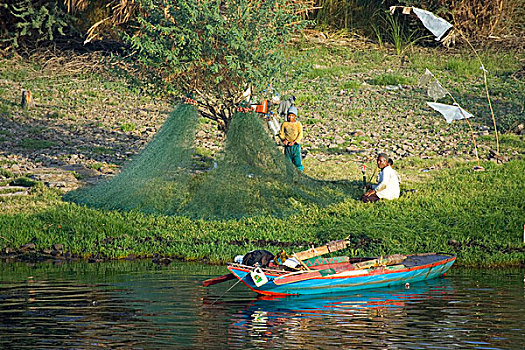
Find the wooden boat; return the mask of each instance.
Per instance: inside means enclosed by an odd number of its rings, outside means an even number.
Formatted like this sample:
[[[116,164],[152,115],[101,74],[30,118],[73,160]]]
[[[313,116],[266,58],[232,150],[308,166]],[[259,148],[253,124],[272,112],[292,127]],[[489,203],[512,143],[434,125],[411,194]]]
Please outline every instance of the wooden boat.
[[[348,292],[362,289],[411,284],[415,282],[427,280],[442,276],[448,271],[456,259],[455,255],[446,253],[429,253],[403,256],[392,256],[384,258],[351,258],[345,257],[323,258],[312,258],[303,262],[309,269],[291,272],[273,268],[260,268],[232,263],[228,264],[228,268],[235,277],[256,293],[277,296]],[[264,283],[257,285],[257,276],[261,277],[261,271],[264,276],[262,280],[268,280]]]
[[[266,267],[250,266],[239,263],[229,263],[227,267],[231,273],[205,281],[202,286],[208,286],[236,278],[256,293],[273,296],[300,295],[348,292],[362,289],[393,286],[407,284],[432,279],[445,274],[454,263],[456,256],[448,253],[433,253],[406,255],[398,254],[384,257],[370,258],[350,258],[346,256],[324,258],[320,256],[347,248],[348,241],[340,240],[291,255],[294,259],[300,263],[300,268],[292,271],[284,266],[273,263]],[[276,257],[277,261],[282,260]]]

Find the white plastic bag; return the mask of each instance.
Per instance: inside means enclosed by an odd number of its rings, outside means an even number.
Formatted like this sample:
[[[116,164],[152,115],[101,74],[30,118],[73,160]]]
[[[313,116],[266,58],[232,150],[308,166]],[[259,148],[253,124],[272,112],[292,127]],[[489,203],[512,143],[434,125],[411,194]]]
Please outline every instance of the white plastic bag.
[[[453,27],[452,24],[428,11],[414,7],[413,6],[413,10],[416,15],[421,21],[426,28],[433,33],[437,41],[440,41],[445,33],[451,28]]]
[[[251,277],[254,283],[257,287],[259,287],[267,283],[268,282],[268,278],[260,268],[256,268],[250,272]]]
[[[458,106],[443,104],[439,103],[427,102],[429,106],[443,115],[448,123],[450,123],[454,120],[459,120],[474,117],[474,116]]]

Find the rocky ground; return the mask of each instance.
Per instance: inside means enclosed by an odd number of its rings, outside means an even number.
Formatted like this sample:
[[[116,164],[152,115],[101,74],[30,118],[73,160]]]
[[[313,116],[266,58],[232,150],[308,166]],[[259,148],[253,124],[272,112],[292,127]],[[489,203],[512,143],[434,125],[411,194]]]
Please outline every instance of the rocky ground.
[[[46,52],[36,55],[29,60],[20,57],[0,59],[0,185],[25,185],[19,181],[13,184],[12,179],[23,177],[65,190],[71,190],[86,182],[95,182],[114,174],[153,137],[173,108],[175,102],[139,91],[103,67],[104,59],[97,53],[77,55]],[[385,52],[384,57],[388,64],[362,65],[353,57],[319,59],[313,66],[313,72],[288,87],[281,96],[296,95],[299,108],[299,120],[304,124],[305,134],[302,150],[307,161],[323,162],[338,157],[359,161],[370,161],[379,150],[389,152],[395,160],[408,158],[456,157],[473,160],[475,156],[470,132],[466,123],[460,122],[450,124],[426,106],[425,91],[417,86],[417,69],[404,67],[409,64],[404,60],[388,61],[389,54]],[[501,93],[493,98],[496,113],[513,113],[516,121],[504,130],[513,134],[501,152],[507,159],[524,158],[523,139],[525,134],[523,108]],[[480,98],[468,106],[471,111],[484,114],[483,118],[472,122],[480,156],[486,158],[490,150],[495,148],[493,128],[489,114],[478,106],[484,101]],[[215,155],[221,148],[225,137],[210,120],[201,120],[197,137],[197,150],[204,155]],[[33,105],[23,109],[20,103],[23,89],[32,90]],[[377,83],[374,79],[386,76],[394,77],[393,82]],[[14,189],[0,192],[2,196],[16,195],[18,191]],[[476,77],[471,84],[478,86],[480,82]],[[466,82],[449,82],[455,87]],[[347,67],[341,72],[333,69],[338,67]]]

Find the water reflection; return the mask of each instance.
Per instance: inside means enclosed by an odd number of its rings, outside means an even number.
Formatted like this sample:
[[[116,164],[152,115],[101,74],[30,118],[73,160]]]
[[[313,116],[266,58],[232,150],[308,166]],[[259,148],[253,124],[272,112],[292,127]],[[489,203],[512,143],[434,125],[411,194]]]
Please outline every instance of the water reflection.
[[[366,290],[355,294],[336,294],[325,296],[302,296],[278,298],[260,297],[234,316],[230,331],[234,339],[249,339],[252,346],[286,346],[291,348],[338,346],[349,346],[353,348],[388,347],[395,344],[400,345],[399,335],[405,332],[413,316],[409,316],[409,309],[418,303],[433,304],[441,304],[453,299],[454,289],[450,280],[436,280],[431,282],[415,284],[409,289],[402,287],[387,289]],[[392,341],[388,340],[391,334],[395,334],[398,330],[404,330]]]
[[[525,304],[523,270],[488,271],[453,269],[446,278],[411,285],[409,290],[403,287],[362,291],[354,294],[279,298],[258,297],[239,284],[217,301],[232,285],[234,281],[204,289],[201,285],[202,280],[224,273],[223,268],[196,264],[176,264],[161,267],[148,262],[116,262],[100,264],[73,263],[60,265],[44,264],[0,264],[0,348],[76,349],[105,348],[119,349],[254,348],[355,348],[359,349],[390,348],[521,348],[523,343]]]
[[[363,291],[359,294],[276,298],[260,297],[240,308],[234,299],[223,304],[233,303],[239,310],[232,315],[228,336],[228,347],[273,348],[278,347],[297,348],[345,348],[368,349],[401,348],[405,349],[438,348],[462,348],[521,349],[524,342],[524,327],[525,307],[523,295],[523,271],[518,270],[492,271],[459,269],[449,273],[449,277],[411,285],[409,290],[401,287]]]

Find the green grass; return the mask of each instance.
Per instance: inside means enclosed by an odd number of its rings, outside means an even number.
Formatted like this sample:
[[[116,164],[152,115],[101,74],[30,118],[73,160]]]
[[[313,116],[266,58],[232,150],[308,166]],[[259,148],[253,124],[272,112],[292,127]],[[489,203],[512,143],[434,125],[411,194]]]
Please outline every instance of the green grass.
[[[362,86],[362,82],[355,80],[348,80],[350,81],[346,81],[338,87],[342,90],[357,90],[361,88]]]
[[[16,186],[33,187],[38,185],[40,183],[32,179],[25,177],[19,177],[10,182],[11,185]]]
[[[382,74],[371,79],[370,84],[375,85],[379,85],[383,86],[390,85],[396,85],[400,84],[403,85],[407,85],[414,84],[415,80],[400,74],[388,73],[384,74]]]
[[[0,176],[2,176],[6,178],[10,178],[14,177],[13,173],[6,169],[2,168],[0,168]]]
[[[124,122],[120,124],[120,130],[124,132],[130,132],[135,130],[137,126],[136,125],[135,123]]]
[[[89,164],[87,167],[87,168],[99,171],[104,165],[103,163],[100,163],[96,162],[98,163]]]
[[[218,221],[191,220],[185,217],[152,215],[134,212],[101,211],[63,202],[60,193],[36,183],[30,195],[22,198],[0,198],[0,247],[18,247],[34,241],[39,249],[46,249],[57,243],[63,243],[67,250],[84,257],[100,255],[111,258],[120,258],[131,254],[150,256],[156,253],[187,260],[207,260],[219,264],[251,249],[260,248],[276,251],[289,244],[288,252],[306,249],[305,243],[317,244],[349,236],[351,254],[368,255],[438,251],[458,253],[458,264],[484,266],[525,264],[523,245],[524,179],[523,136],[501,134],[500,142],[505,154],[519,152],[514,161],[501,165],[484,162],[485,172],[476,173],[471,170],[475,163],[460,159],[437,157],[431,149],[424,154],[433,158],[414,157],[397,160],[394,166],[402,176],[402,188],[418,190],[395,201],[366,205],[359,202],[362,159],[344,153],[349,141],[334,149],[321,148],[336,134],[343,135],[357,129],[372,131],[385,120],[392,128],[381,133],[381,139],[401,141],[408,135],[397,124],[406,123],[426,132],[425,137],[453,135],[458,137],[457,148],[470,148],[468,129],[464,124],[447,125],[425,107],[425,92],[415,87],[387,91],[376,86],[395,85],[417,85],[417,79],[428,67],[468,110],[480,118],[472,121],[476,125],[489,125],[480,117],[488,115],[478,60],[469,52],[444,53],[443,48],[405,50],[406,61],[384,48],[357,49],[352,47],[321,45],[302,42],[286,53],[294,57],[294,78],[284,77],[282,96],[295,94],[306,135],[313,134],[315,125],[323,125],[327,132],[320,135],[324,141],[316,145],[316,139],[305,139],[303,146],[310,148],[310,154],[328,154],[327,161],[319,161],[312,157],[305,159],[306,174],[327,181],[339,181],[356,188],[344,202],[325,208],[296,201],[297,213],[287,218],[263,217]],[[106,129],[98,112],[85,121],[82,111],[104,99],[104,110],[131,100],[139,106],[149,103],[122,79],[95,74],[50,76],[27,64],[0,59],[0,78],[27,85],[49,109],[34,109],[20,114],[18,95],[7,89],[0,90],[0,118],[29,117],[36,119],[46,115],[51,123],[83,118],[77,126],[91,125]],[[489,85],[498,122],[508,117],[507,125],[523,120],[523,82],[510,76],[522,67],[522,55],[510,53],[480,52],[489,73]],[[44,149],[55,144],[40,140],[26,140],[22,147],[29,149]],[[205,148],[196,148],[196,154],[201,156],[203,168],[212,166],[213,155]],[[111,155],[116,153],[112,147],[78,148],[100,155]],[[116,123],[122,132],[134,131],[137,126],[123,118]],[[358,146],[366,140],[372,149],[378,139],[365,136],[352,138],[352,143]],[[478,139],[479,143],[494,148],[493,132]],[[367,176],[371,177],[376,165],[367,161]],[[17,161],[0,159],[0,165],[14,165]],[[9,139],[12,133],[1,129],[0,136]],[[100,170],[105,164],[95,163],[88,168]],[[341,124],[330,124],[333,119],[343,116]],[[193,183],[202,182],[202,176],[194,176]],[[39,134],[44,128],[34,127],[33,134]],[[209,120],[201,119],[200,125],[209,124]]]
[[[156,253],[187,260],[207,260],[218,263],[230,260],[234,255],[258,248],[276,251],[290,244],[288,251],[298,251],[306,248],[304,243],[319,244],[330,240],[350,237],[352,253],[362,255],[377,255],[437,251],[455,252],[458,256],[458,264],[486,266],[523,264],[525,260],[522,238],[524,200],[521,190],[524,185],[525,161],[515,161],[502,165],[484,162],[485,172],[472,172],[473,163],[456,163],[435,170],[421,183],[410,178],[408,186],[419,191],[402,196],[399,200],[382,202],[373,205],[360,203],[357,199],[360,193],[358,180],[355,194],[342,203],[323,208],[304,204],[297,214],[287,218],[261,217],[222,221],[194,221],[183,217],[152,216],[134,212],[105,212],[62,202],[56,192],[43,189],[27,198],[11,199],[11,206],[21,208],[13,211],[4,211],[0,216],[3,236],[10,246],[17,247],[33,241],[40,250],[61,242],[71,252],[85,257],[97,255],[112,258],[122,258],[130,254],[150,256]],[[407,174],[425,163],[421,160],[405,163]],[[359,178],[359,167],[356,166],[345,178]],[[38,203],[36,211],[30,203]],[[404,175],[403,167],[398,170]]]
[[[65,117],[65,115],[64,114],[57,111],[54,111],[47,114],[46,115],[47,118],[52,119],[61,119]]]
[[[354,108],[344,111],[343,115],[346,117],[357,117],[361,115],[365,112],[365,109],[363,108]]]
[[[19,147],[32,150],[49,148],[55,146],[56,142],[51,141],[47,140],[29,139],[25,139],[21,141],[18,144]]]
[[[0,117],[9,117],[10,115],[10,110],[9,106],[8,106],[4,104],[0,104]],[[0,97],[4,92],[5,91],[0,91]]]
[[[321,78],[334,77],[343,76],[347,74],[350,70],[347,66],[338,65],[324,68],[313,68],[308,74],[308,78],[312,79]]]

